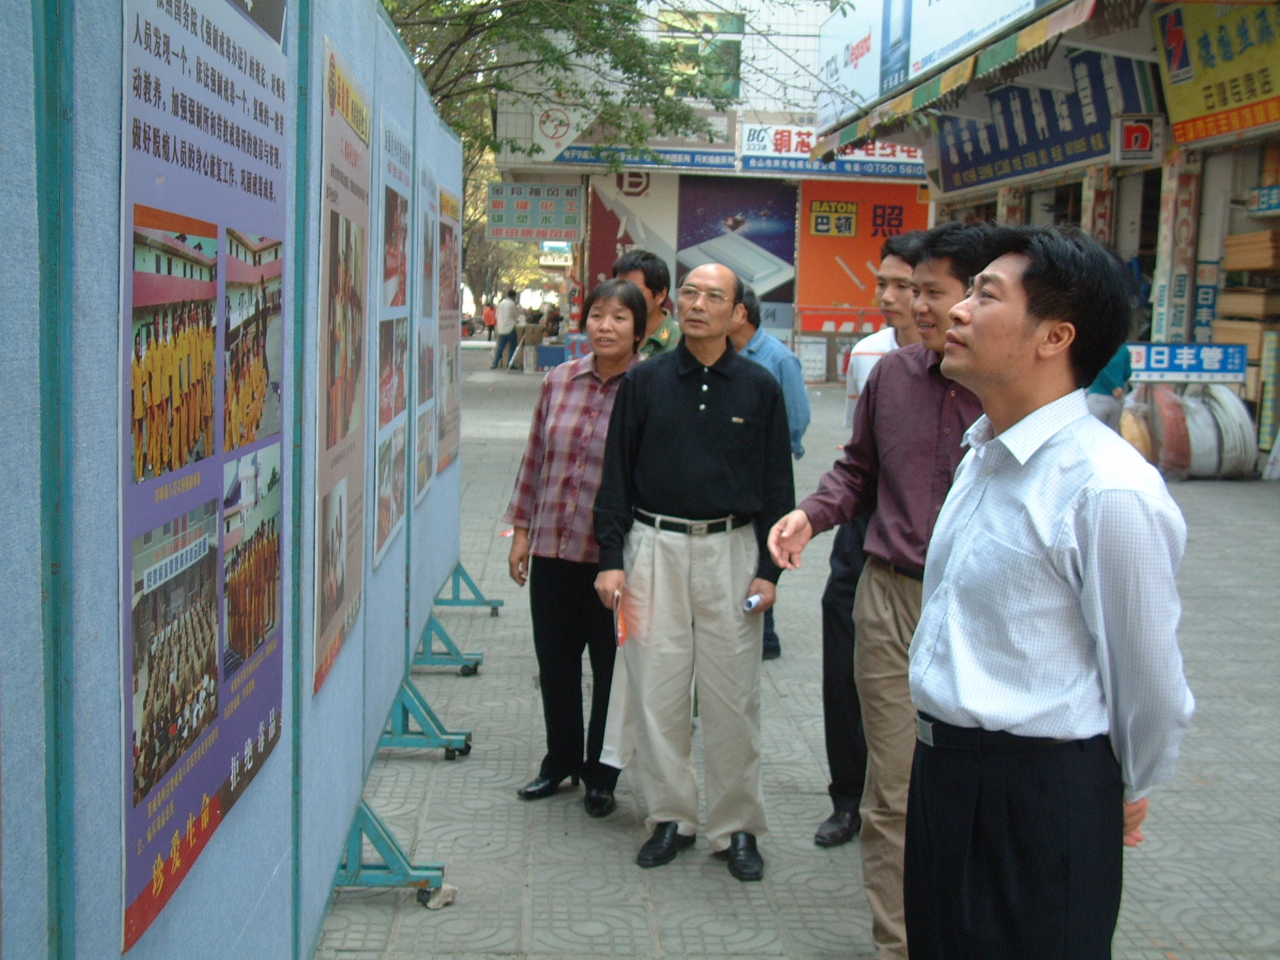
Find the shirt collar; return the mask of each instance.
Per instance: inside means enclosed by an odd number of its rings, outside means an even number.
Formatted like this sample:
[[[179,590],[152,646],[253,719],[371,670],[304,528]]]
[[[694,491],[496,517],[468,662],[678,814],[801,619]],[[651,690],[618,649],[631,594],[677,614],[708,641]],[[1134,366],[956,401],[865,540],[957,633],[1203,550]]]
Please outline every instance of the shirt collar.
[[[964,434],[964,444],[979,450],[993,439],[999,441],[1020,464],[1025,464],[1040,447],[1065,427],[1090,414],[1083,389],[1076,389],[1060,398],[1033,411],[997,437],[993,437],[990,420],[984,413]]]
[[[604,379],[597,373],[594,354],[589,353],[585,356],[570,362],[574,365],[568,373],[568,379],[575,380],[587,376],[591,376],[603,383],[611,382]],[[622,376],[641,359],[638,350],[632,357],[626,369],[620,374],[610,379],[616,379]]]
[[[644,344],[653,343],[664,349],[667,348],[673,336],[679,337],[680,332],[678,326],[672,329],[672,314],[664,308],[663,310],[664,318],[662,324],[650,335],[645,338]]]
[[[756,332],[741,352],[745,355],[751,356],[764,348],[766,340],[766,332],[763,327],[757,327]]]
[[[683,376],[702,368],[703,364],[689,351],[682,336],[679,342],[676,352],[679,375]],[[726,350],[717,361],[708,369],[716,371],[727,379],[733,379],[733,369],[738,357],[730,341],[726,338]]]

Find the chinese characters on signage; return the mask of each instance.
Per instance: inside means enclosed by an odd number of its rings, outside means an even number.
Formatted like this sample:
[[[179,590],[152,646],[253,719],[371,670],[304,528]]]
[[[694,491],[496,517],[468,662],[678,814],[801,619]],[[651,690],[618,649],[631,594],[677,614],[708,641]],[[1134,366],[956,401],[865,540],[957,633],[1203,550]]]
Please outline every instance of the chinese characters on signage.
[[[233,807],[267,762],[282,733],[284,608],[281,591],[284,475],[281,402],[291,391],[285,313],[287,122],[290,65],[279,43],[284,4],[249,15],[220,0],[129,0],[124,11],[126,93],[121,261],[124,297],[120,328],[120,582],[122,667],[124,841],[123,950],[133,948],[174,896]]]
[[[488,238],[493,239],[533,242],[548,240],[578,242],[582,241],[583,205],[583,188],[578,185],[490,183],[488,193]]]
[[[747,171],[793,171],[811,174],[923,179],[925,174],[922,152],[917,148],[888,143],[870,143],[858,148],[842,148],[832,163],[811,160],[810,156],[817,138],[814,127],[764,124],[741,124],[740,145],[742,170]]]
[[[1189,4],[1160,8],[1152,17],[1158,47],[1163,53],[1160,66],[1175,143],[1181,144],[1240,131],[1280,121],[1280,48],[1276,35],[1280,30],[1280,12],[1274,4]]]
[[[1243,345],[1187,344],[1163,344],[1140,343],[1128,345],[1133,370],[1132,381],[1139,382],[1171,381],[1178,382],[1243,382],[1246,377],[1247,347]]]

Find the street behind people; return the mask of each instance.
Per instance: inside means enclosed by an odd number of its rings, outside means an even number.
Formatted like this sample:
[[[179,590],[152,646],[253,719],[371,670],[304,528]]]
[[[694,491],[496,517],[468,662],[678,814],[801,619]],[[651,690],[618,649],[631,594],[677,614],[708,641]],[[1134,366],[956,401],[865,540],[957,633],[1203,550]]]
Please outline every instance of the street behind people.
[[[855,411],[853,434],[843,456],[821,480],[817,491],[772,529],[768,543],[778,565],[793,567],[812,535],[873,510],[864,546],[867,558],[855,599],[855,676],[868,752],[866,779],[860,807],[864,883],[873,916],[873,935],[879,960],[904,960],[908,957],[902,898],[902,868],[907,802],[916,720],[908,683],[908,648],[919,617],[924,563],[934,524],[962,454],[961,436],[982,411],[976,397],[939,370],[951,306],[963,299],[969,278],[985,264],[984,246],[989,230],[985,226],[949,223],[929,231],[921,241],[920,258],[913,269],[914,317],[923,342],[884,356],[872,372]]]
[[[969,447],[935,527],[926,568],[923,610],[911,649],[910,692],[920,712],[910,794],[905,871],[906,920],[912,960],[958,960],[975,957],[1032,957],[1045,960],[1108,959],[1121,899],[1123,846],[1140,843],[1150,788],[1171,777],[1195,702],[1186,683],[1176,634],[1181,608],[1175,579],[1186,541],[1186,526],[1162,479],[1123,439],[1089,414],[1084,391],[1118,350],[1129,332],[1129,282],[1117,257],[1079,230],[1004,228],[988,241],[989,264],[976,274],[971,295],[953,308],[941,371],[978,395],[985,413],[965,435]]]
[[[616,646],[612,615],[598,602],[594,588],[599,552],[593,533],[592,505],[600,480],[609,420],[624,372],[634,363],[647,308],[641,292],[628,281],[612,280],[602,284],[583,302],[591,355],[558,365],[545,376],[527,445],[505,521],[514,525],[509,561],[510,575],[520,587],[529,581],[531,613],[548,748],[536,778],[516,792],[525,801],[552,796],[566,778],[585,780],[584,809],[593,817],[603,817],[615,808],[614,790],[619,770],[600,762]],[[582,655],[586,649],[592,668],[592,700],[584,750],[582,678]]]
[[[700,820],[697,778],[692,761],[691,686],[696,673],[706,772],[707,836],[712,851],[728,860],[730,874],[743,882],[762,879],[765,866],[756,841],[767,829],[760,775],[760,673],[763,612],[773,605],[779,571],[764,548],[763,533],[795,503],[786,411],[780,387],[765,369],[737,355],[727,337],[735,312],[742,310],[742,282],[728,267],[708,263],[689,272],[678,296],[682,338],[676,349],[636,365],[625,377],[613,409],[602,481],[593,512],[601,562],[595,589],[611,610],[620,596],[629,636],[623,650],[635,711],[639,777],[649,811],[650,837],[636,857],[640,867],[659,867],[693,844]]]

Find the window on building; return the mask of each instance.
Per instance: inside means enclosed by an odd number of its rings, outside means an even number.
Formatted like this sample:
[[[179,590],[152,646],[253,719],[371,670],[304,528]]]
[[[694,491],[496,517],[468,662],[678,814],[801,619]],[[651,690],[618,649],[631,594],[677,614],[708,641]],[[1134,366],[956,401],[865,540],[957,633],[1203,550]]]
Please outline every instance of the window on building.
[[[681,78],[668,92],[671,96],[704,97],[711,95],[739,97],[741,89],[741,54],[745,20],[742,14],[719,12],[691,12],[680,10],[664,10],[659,13],[659,30],[664,42],[674,45],[677,49]]]

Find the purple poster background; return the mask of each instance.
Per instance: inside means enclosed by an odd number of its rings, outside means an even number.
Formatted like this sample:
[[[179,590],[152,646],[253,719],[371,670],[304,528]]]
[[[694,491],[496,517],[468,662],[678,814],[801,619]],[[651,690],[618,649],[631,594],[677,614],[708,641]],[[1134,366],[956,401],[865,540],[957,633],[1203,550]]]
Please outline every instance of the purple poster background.
[[[283,681],[281,570],[283,472],[281,427],[287,351],[284,324],[285,197],[288,61],[274,37],[285,11],[261,24],[225,0],[128,0],[124,17],[125,98],[121,332],[121,561],[125,870],[123,895],[125,951],[135,944],[176,891],[218,827],[265,762],[281,736]]]
[[[693,268],[713,261],[730,267],[755,288],[763,301],[792,303],[794,296],[797,188],[784,182],[745,178],[681,176],[679,190],[679,213],[676,285]]]

